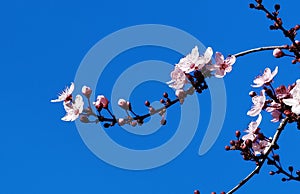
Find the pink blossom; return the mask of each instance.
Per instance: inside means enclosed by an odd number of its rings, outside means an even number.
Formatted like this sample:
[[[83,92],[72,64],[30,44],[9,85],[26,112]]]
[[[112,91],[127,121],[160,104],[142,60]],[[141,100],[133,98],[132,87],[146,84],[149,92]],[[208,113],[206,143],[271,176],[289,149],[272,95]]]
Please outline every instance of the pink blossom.
[[[252,143],[252,148],[254,152],[254,155],[258,156],[257,155],[265,154],[268,148],[270,147],[271,143],[269,141],[265,140],[257,140]]]
[[[90,96],[92,92],[91,88],[87,86],[83,86],[82,89],[82,91],[83,95],[87,97],[88,98],[90,98]]]
[[[288,97],[290,94],[288,89],[283,85],[281,87],[280,85],[277,89],[276,87],[276,96],[278,99],[282,99]]]
[[[186,56],[187,57],[182,58],[176,66],[184,72],[187,73],[189,73],[196,70],[200,70],[203,66],[211,61],[211,57],[213,53],[212,48],[210,47],[207,48],[203,56],[200,56],[197,45],[192,49],[191,53]]]
[[[66,112],[66,115],[60,120],[67,121],[73,121],[77,119],[82,112],[83,110],[83,106],[84,104],[82,96],[78,95],[77,95],[74,102],[69,103],[65,102],[64,103],[64,108]]]
[[[262,120],[262,116],[260,113],[256,121],[253,121],[249,123],[248,128],[248,129],[244,131],[249,134],[244,135],[242,138],[245,142],[248,139],[252,140],[250,141],[254,141],[254,140],[256,137],[256,135],[259,130],[258,126],[259,126]]]
[[[66,87],[65,91],[64,89],[63,92],[60,93],[57,99],[53,100],[50,101],[53,102],[59,102],[66,101],[64,102],[71,101],[72,99],[72,93],[74,90],[74,83],[72,82],[70,86],[71,87]]]
[[[281,108],[281,104],[279,103],[272,102],[269,107],[266,108],[266,111],[271,113],[271,114],[273,118],[271,121],[272,122],[278,122],[280,120],[281,116],[281,112],[278,110]]]
[[[103,108],[107,108],[109,103],[108,99],[104,96],[102,95],[98,95],[97,98],[96,102],[93,102],[94,106],[98,109],[101,109],[103,106]]]
[[[270,69],[271,68],[266,68],[264,71],[263,75],[259,76],[256,77],[253,82],[255,82],[253,83],[257,85],[250,85],[253,87],[261,87],[261,86],[270,84],[270,81],[271,83],[274,77],[275,77],[278,72],[278,68],[277,65],[275,69],[272,73]]]
[[[233,55],[230,56],[225,59],[224,60],[224,56],[219,52],[216,52],[215,57],[216,64],[212,66],[216,70],[215,74],[215,77],[220,78],[224,77],[226,74],[232,71],[232,66],[235,62],[236,61],[236,57]]]
[[[293,113],[298,114],[296,115],[300,115],[300,80],[299,78],[296,82],[296,84],[292,90],[290,92],[291,95],[292,97],[293,98],[283,99],[283,102],[287,105],[292,107],[291,109]]]
[[[252,99],[253,104],[251,108],[247,113],[247,115],[252,116],[254,116],[252,117],[259,115],[257,114],[261,114],[260,113],[263,108],[265,104],[266,99],[265,94],[265,90],[262,90],[260,94],[260,95],[253,96]]]
[[[132,106],[129,104],[131,103],[123,99],[119,99],[118,104],[120,107],[126,110],[130,110],[130,106]]]
[[[172,71],[170,75],[171,75],[172,80],[166,83],[169,85],[169,87],[173,88],[177,90],[178,89],[182,89],[187,82],[185,74],[181,69],[176,66],[174,70]]]

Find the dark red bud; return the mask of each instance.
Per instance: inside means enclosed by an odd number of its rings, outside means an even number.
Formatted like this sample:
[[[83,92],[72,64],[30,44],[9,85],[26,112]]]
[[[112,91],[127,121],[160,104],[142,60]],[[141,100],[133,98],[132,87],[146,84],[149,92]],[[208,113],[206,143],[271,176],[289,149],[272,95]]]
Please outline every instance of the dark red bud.
[[[199,190],[195,190],[194,193],[195,194],[200,194]]]
[[[279,155],[277,154],[275,154],[272,156],[275,161],[279,161],[280,159]]]
[[[296,31],[300,29],[300,25],[297,24],[294,28]]]
[[[255,6],[252,2],[250,5],[249,3],[249,8],[253,9],[254,7],[255,9]]]
[[[168,93],[164,92],[163,95],[163,97],[168,98]]]
[[[252,147],[252,141],[249,139],[248,138],[245,142],[245,143],[248,147]]]
[[[238,129],[235,133],[236,137],[239,138],[241,134],[241,133]]]
[[[230,150],[230,146],[226,145],[228,146],[225,146],[225,150],[228,151]]]
[[[274,171],[270,171],[269,173],[270,175],[274,175],[276,173]]]
[[[231,140],[230,143],[230,145],[234,146],[235,145],[235,141],[233,140]]]
[[[277,12],[280,8],[280,5],[278,4],[277,3],[274,7]]]
[[[294,168],[293,170],[293,166],[289,166],[288,169],[290,172],[293,172]]]
[[[150,102],[148,101],[149,100],[145,101],[145,106],[149,107],[150,106]]]

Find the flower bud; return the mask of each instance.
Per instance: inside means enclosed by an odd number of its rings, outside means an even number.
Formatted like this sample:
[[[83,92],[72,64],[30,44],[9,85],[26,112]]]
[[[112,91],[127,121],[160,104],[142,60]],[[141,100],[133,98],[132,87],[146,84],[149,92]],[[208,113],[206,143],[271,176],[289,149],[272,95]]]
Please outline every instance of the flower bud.
[[[129,124],[132,124],[130,125],[134,127],[138,124],[137,123],[136,121],[133,121]]]
[[[250,91],[249,94],[250,97],[253,97],[257,95],[257,93],[253,91]]]
[[[238,129],[235,133],[235,135],[238,139],[240,137],[241,133]]]
[[[121,126],[125,125],[126,123],[125,119],[123,118],[119,118],[118,120],[118,124]]]
[[[93,103],[98,110],[102,108],[103,106],[103,108],[107,108],[109,103],[108,99],[104,96],[102,95],[98,95],[97,98],[96,102],[93,102]]]
[[[130,103],[127,101],[123,99],[119,99],[118,104],[120,107],[126,110],[129,110],[130,108]]]
[[[82,89],[82,91],[83,95],[87,97],[88,98],[90,98],[90,96],[92,92],[91,88],[87,86],[83,86]]]
[[[199,190],[195,190],[194,193],[195,194],[200,194]]]
[[[277,48],[273,50],[273,56],[276,58],[280,58],[284,56],[285,55],[283,51],[281,49]]]

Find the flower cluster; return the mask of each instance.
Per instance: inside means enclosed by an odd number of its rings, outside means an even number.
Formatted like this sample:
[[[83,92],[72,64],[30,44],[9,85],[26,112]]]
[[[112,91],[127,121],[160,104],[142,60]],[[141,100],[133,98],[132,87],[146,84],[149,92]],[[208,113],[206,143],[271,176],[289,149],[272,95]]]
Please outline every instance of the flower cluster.
[[[258,116],[257,120],[249,123],[248,128],[243,132],[247,133],[240,138],[241,134],[239,130],[236,133],[237,140],[231,140],[230,143],[231,146],[226,146],[226,150],[240,150],[242,155],[245,160],[252,160],[258,162],[264,155],[269,148],[272,140],[271,138],[267,138],[261,131],[259,126],[262,120],[262,110],[271,113],[272,118],[271,122],[277,122],[284,118],[288,117],[290,122],[298,122],[298,129],[300,125],[299,109],[300,105],[300,80],[297,80],[295,84],[287,87],[282,85],[275,89],[273,88],[272,83],[274,78],[278,72],[278,66],[272,72],[270,68],[265,69],[263,74],[258,76],[254,79],[252,87],[257,88],[261,88],[259,95],[256,92],[252,91],[248,94],[251,96],[253,104],[251,108],[247,113],[248,116],[254,117]]]
[[[208,87],[204,79],[213,75],[218,78],[223,78],[227,73],[231,72],[233,63],[234,64],[236,60],[234,54],[224,59],[224,56],[220,52],[216,52],[215,57],[215,64],[212,63],[212,59],[213,51],[211,47],[207,48],[203,55],[200,55],[199,51],[197,46],[195,46],[190,53],[180,60],[178,64],[176,64],[174,70],[170,73],[171,81],[167,82],[170,87],[176,90],[175,95],[181,99],[180,103],[183,103],[185,96],[194,91],[188,90],[186,92],[186,85],[190,85],[199,93],[208,88]]]

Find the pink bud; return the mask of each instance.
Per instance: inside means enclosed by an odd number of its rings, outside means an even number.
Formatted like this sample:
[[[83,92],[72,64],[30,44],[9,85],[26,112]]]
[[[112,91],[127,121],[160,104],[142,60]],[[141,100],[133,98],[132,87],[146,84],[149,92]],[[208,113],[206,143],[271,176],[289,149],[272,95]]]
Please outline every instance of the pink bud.
[[[87,86],[83,86],[82,89],[82,91],[83,95],[87,97],[88,98],[90,98],[90,96],[92,92],[91,88]]]
[[[280,58],[284,56],[285,55],[283,51],[281,49],[277,48],[273,50],[273,56],[276,58]]]
[[[102,95],[98,95],[96,102],[93,103],[97,109],[101,109],[103,106],[103,108],[107,108],[109,103],[108,99],[104,96]]]
[[[124,118],[120,118],[118,119],[118,123],[121,127],[122,126],[126,123]]]
[[[131,121],[131,126],[135,127],[137,124],[136,120],[135,122],[134,120],[132,123]]]
[[[118,104],[120,107],[126,110],[129,110],[130,108],[130,102],[127,101],[123,99],[119,99]]]

